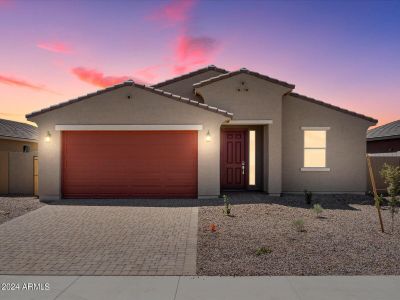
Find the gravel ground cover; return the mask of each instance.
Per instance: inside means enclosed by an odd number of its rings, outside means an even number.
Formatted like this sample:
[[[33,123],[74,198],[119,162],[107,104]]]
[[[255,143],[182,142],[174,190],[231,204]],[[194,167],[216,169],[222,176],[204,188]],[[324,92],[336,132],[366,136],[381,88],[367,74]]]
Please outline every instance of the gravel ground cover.
[[[0,224],[31,211],[36,209],[44,205],[44,204],[39,201],[39,199],[32,197],[0,197]]]
[[[395,216],[396,223],[394,233],[390,229],[390,213],[387,207],[383,207],[382,213],[387,233],[381,233],[375,208],[371,197],[351,195],[314,195],[313,203],[320,203],[324,210],[318,218],[315,213],[305,202],[303,195],[288,195],[281,197],[270,197],[261,193],[230,194],[233,217],[225,216],[222,211],[223,205],[222,200],[200,204],[199,213],[197,271],[198,275],[331,275],[400,275],[400,215]],[[300,233],[292,223],[300,218],[304,221],[304,231]],[[216,231],[211,233],[210,224],[216,224]]]

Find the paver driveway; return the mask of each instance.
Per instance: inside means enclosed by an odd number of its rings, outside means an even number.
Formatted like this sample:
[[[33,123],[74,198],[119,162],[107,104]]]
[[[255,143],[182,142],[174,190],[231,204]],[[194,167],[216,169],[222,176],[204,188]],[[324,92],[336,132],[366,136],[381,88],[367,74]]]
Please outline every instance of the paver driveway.
[[[0,225],[0,274],[98,275],[194,275],[196,271],[197,222],[197,207],[145,207],[119,206],[49,205]]]

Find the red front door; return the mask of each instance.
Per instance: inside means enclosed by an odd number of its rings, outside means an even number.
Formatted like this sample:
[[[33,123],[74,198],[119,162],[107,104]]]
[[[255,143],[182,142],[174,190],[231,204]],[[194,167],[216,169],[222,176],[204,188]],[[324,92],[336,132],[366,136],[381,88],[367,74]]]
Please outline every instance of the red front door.
[[[245,175],[246,167],[246,155],[245,146],[247,130],[235,129],[226,129],[221,131],[221,188],[229,190],[230,189],[244,189],[246,185],[246,179]]]

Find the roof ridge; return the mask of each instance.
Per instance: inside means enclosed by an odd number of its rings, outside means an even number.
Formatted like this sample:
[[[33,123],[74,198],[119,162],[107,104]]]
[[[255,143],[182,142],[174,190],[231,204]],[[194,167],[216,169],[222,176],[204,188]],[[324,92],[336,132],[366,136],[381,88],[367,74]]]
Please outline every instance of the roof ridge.
[[[400,136],[400,120],[396,120],[371,129],[367,131],[367,138],[370,139],[377,139],[387,137],[391,137]]]
[[[189,104],[195,106],[217,113],[227,116],[231,118],[234,114],[225,110],[205,104],[195,100],[180,96],[181,95],[174,94],[152,86],[147,86],[144,84],[139,84],[135,83],[132,79],[128,79],[128,80],[110,87],[91,93],[75,98],[71,99],[31,113],[26,115],[26,119],[40,114],[72,104],[92,97],[101,94],[123,87],[130,86],[138,87],[157,94],[173,99],[173,100]]]
[[[180,80],[183,80],[202,73],[211,70],[223,73],[228,73],[230,72],[226,70],[215,66],[216,65],[209,65],[207,66],[199,69],[180,75],[152,85],[152,87],[157,87],[155,88],[161,87]]]
[[[21,122],[13,120],[6,119],[0,118],[0,122],[4,121],[9,122],[15,123],[23,125],[26,125],[34,128],[38,128],[37,127],[27,123],[23,122]]]
[[[288,88],[293,89],[295,88],[295,85],[287,82],[276,79],[260,73],[248,70],[247,68],[241,68],[241,69],[223,74],[210,78],[207,79],[197,83],[193,84],[193,87],[196,88],[204,86],[223,79],[235,76],[236,75],[243,73],[263,79],[276,84],[281,85]]]
[[[368,116],[348,110],[344,108],[327,103],[320,100],[303,95],[293,92],[288,93],[293,96],[304,100],[307,101],[322,105],[326,107],[334,109],[338,111],[352,115],[366,120],[372,122],[376,124],[378,120]]]
[[[4,119],[0,119],[0,136],[2,137],[13,138],[17,138],[27,140],[38,140],[38,128],[30,124],[25,123],[12,120]]]
[[[378,129],[389,126],[395,126],[399,125],[400,127],[400,120],[395,120],[390,122],[379,126],[371,129],[369,131],[377,130]]]

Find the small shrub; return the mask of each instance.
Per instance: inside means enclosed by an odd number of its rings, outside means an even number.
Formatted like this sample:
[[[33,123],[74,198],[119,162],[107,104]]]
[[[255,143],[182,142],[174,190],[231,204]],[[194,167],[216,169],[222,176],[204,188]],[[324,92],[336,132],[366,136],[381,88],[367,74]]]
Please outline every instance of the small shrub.
[[[305,200],[306,204],[310,205],[312,202],[312,192],[305,190],[304,191]]]
[[[319,217],[320,217],[321,214],[324,210],[320,204],[318,203],[316,204],[314,204],[312,209],[318,218]]]
[[[266,247],[260,247],[262,248],[258,248],[256,251],[256,255],[258,256],[271,253],[272,251],[272,250]]]
[[[384,181],[387,185],[387,190],[389,197],[388,203],[390,207],[391,215],[391,228],[393,233],[394,225],[394,215],[398,213],[398,209],[399,201],[396,196],[400,194],[400,166],[389,165],[385,163],[383,167],[380,172],[381,175],[384,179]]]
[[[382,194],[379,194],[381,195],[377,195],[374,199],[375,201],[375,205],[383,206],[384,202],[384,198]]]
[[[223,213],[228,216],[232,215],[231,214],[231,210],[232,206],[230,202],[229,197],[227,195],[223,195],[224,205]]]
[[[304,223],[305,224],[304,220],[302,219],[295,219],[297,220],[293,221],[293,225],[297,232],[303,232],[307,231],[305,229]]]

